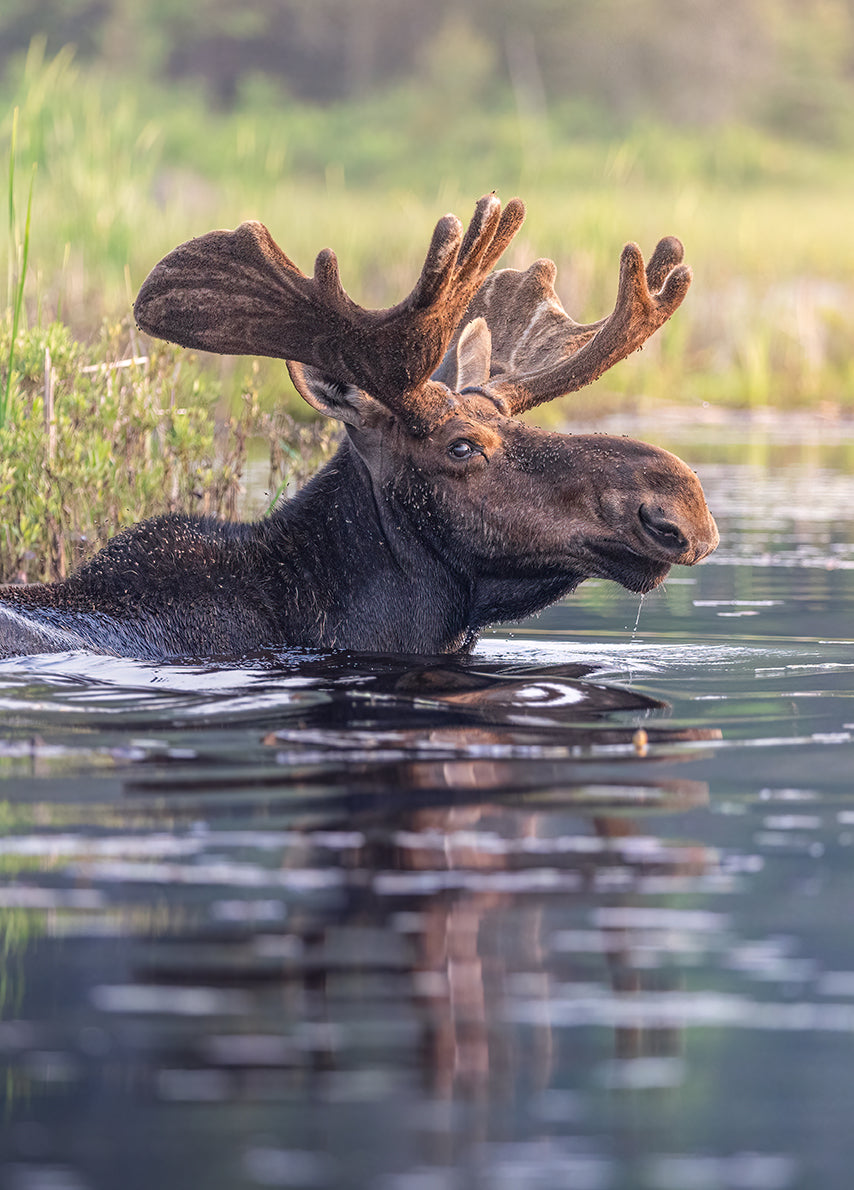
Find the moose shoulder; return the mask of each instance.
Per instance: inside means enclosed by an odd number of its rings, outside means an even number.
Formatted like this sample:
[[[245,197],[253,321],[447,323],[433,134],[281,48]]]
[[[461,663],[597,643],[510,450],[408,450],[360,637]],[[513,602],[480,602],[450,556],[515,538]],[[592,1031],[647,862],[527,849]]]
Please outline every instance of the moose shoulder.
[[[565,313],[553,289],[555,266],[540,259],[524,272],[492,269],[522,223],[523,204],[481,198],[466,232],[452,215],[437,224],[419,280],[407,299],[386,311],[367,311],[352,302],[340,284],[334,253],[319,254],[312,277],[304,276],[257,222],[203,236],[175,249],[156,266],[140,290],[134,313],[143,331],[179,344],[221,353],[266,355],[284,359],[299,393],[316,410],[345,424],[345,440],[335,456],[300,493],[257,523],[235,524],[175,515],[151,519],[120,534],[68,579],[54,584],[3,588],[0,594],[0,655],[85,648],[145,659],[240,654],[271,646],[437,653],[469,649],[483,626],[532,614],[596,575],[642,593],[660,584],[674,563],[693,565],[714,549],[719,538],[697,478],[682,461],[665,451],[630,439],[548,433],[517,420],[527,409],[583,387],[642,344],[679,306],[691,280],[677,239],[661,240],[645,269],[637,246],[624,248],[614,312],[596,324],[577,324]]]

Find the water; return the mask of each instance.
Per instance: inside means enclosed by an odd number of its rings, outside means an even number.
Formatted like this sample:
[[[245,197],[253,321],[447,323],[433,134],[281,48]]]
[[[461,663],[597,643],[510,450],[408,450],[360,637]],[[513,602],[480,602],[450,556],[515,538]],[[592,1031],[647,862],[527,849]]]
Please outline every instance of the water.
[[[0,1135],[0,1185],[16,1190],[320,1187],[372,1190],[720,1190],[833,1190],[850,1186],[854,1100],[854,702],[854,445],[839,426],[662,426],[641,432],[696,462],[723,534],[718,555],[644,600],[595,583],[532,623],[488,635],[470,661],[263,655],[230,668],[144,665],[76,654],[0,662],[0,938],[0,1052],[5,1100]]]

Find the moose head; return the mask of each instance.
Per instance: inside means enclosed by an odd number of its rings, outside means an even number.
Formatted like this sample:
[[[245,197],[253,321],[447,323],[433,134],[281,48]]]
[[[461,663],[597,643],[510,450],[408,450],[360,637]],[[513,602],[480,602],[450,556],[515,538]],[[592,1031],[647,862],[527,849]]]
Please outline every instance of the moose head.
[[[660,584],[674,563],[693,565],[715,548],[719,538],[696,475],[673,454],[627,438],[546,432],[520,421],[520,414],[588,384],[639,347],[679,306],[691,281],[678,239],[660,241],[646,266],[635,244],[623,249],[615,310],[600,322],[582,325],[567,316],[554,290],[555,265],[543,258],[525,271],[492,270],[524,220],[524,205],[482,197],[466,232],[452,214],[438,220],[420,277],[406,300],[379,312],[357,306],[343,289],[334,252],[320,252],[311,278],[302,273],[257,221],[199,237],[175,249],[156,265],[140,290],[134,309],[141,330],[174,343],[217,353],[261,355],[285,359],[297,391],[314,409],[343,423],[347,433],[340,451],[303,491],[256,525],[230,526],[189,518],[160,518],[124,532],[66,582],[13,597],[32,616],[41,601],[66,610],[86,643],[121,651],[220,652],[279,645],[438,653],[469,648],[483,626],[536,612],[594,576],[615,580],[632,591],[645,592]],[[79,616],[102,615],[97,632]],[[104,637],[103,615],[114,625]]]

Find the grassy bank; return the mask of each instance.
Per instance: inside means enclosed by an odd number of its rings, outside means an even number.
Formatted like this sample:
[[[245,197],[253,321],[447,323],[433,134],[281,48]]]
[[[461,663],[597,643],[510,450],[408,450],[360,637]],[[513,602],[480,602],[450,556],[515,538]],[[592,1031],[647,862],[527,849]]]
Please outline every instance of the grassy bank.
[[[331,451],[334,440],[325,425],[298,425],[282,413],[270,414],[260,408],[257,390],[245,385],[233,414],[223,413],[215,380],[194,355],[168,346],[140,344],[128,322],[103,326],[91,344],[81,345],[61,322],[27,331],[18,336],[7,419],[0,432],[0,582],[61,578],[120,528],[160,512],[187,511],[224,517],[262,513],[288,484],[300,484]],[[260,484],[247,495],[244,480],[252,444]],[[8,328],[0,328],[0,359],[8,353]]]

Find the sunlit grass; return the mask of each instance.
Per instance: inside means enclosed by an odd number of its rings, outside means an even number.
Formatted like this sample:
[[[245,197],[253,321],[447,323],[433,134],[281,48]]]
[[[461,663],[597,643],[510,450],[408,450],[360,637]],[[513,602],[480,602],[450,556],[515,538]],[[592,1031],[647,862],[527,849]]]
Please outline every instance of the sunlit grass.
[[[23,235],[19,235],[15,198],[15,177],[18,113],[17,107],[13,112],[9,156],[8,179],[8,289],[7,306],[11,323],[5,380],[0,391],[0,430],[5,425],[14,373],[15,351],[23,306],[29,254],[34,174],[30,182]]]
[[[672,323],[636,357],[611,371],[577,402],[711,401],[736,404],[828,402],[854,406],[850,343],[854,342],[854,238],[850,233],[851,164],[844,156],[777,140],[746,128],[678,131],[644,123],[623,136],[593,137],[572,107],[554,110],[544,122],[521,117],[507,96],[467,96],[465,79],[451,92],[430,95],[403,87],[391,95],[323,109],[296,105],[266,83],[251,82],[237,112],[212,115],[197,92],[118,82],[77,66],[69,52],[47,61],[36,44],[8,96],[19,107],[18,156],[23,168],[39,166],[39,182],[33,197],[29,271],[21,317],[44,322],[58,314],[85,337],[106,317],[127,315],[133,294],[153,264],[177,243],[209,229],[259,217],[298,265],[309,271],[318,248],[333,245],[339,256],[344,284],[360,303],[376,307],[400,300],[417,275],[435,218],[450,208],[465,218],[479,194],[494,189],[505,199],[518,192],[528,202],[529,219],[504,261],[518,267],[546,254],[559,264],[558,289],[570,314],[584,320],[602,316],[612,306],[620,248],[630,238],[648,252],[663,233],[681,236],[696,278],[691,292]],[[258,382],[265,397],[288,388],[282,367],[265,362]],[[222,381],[238,392],[245,365],[225,363]],[[8,144],[12,123],[0,125]]]
[[[194,354],[155,342],[147,355],[134,355],[128,322],[103,327],[96,343],[84,348],[61,322],[19,333],[8,421],[0,429],[0,582],[62,578],[121,528],[158,513],[181,511],[231,518],[259,513],[270,501],[255,491],[247,499],[243,484],[251,443],[266,444],[270,461],[265,475],[269,494],[303,480],[331,454],[334,443],[324,426],[297,426],[262,412],[255,388],[243,386],[237,414],[229,417],[221,406],[217,384]],[[6,351],[9,326],[0,324],[0,351]],[[48,383],[54,399],[52,406],[45,401]]]

